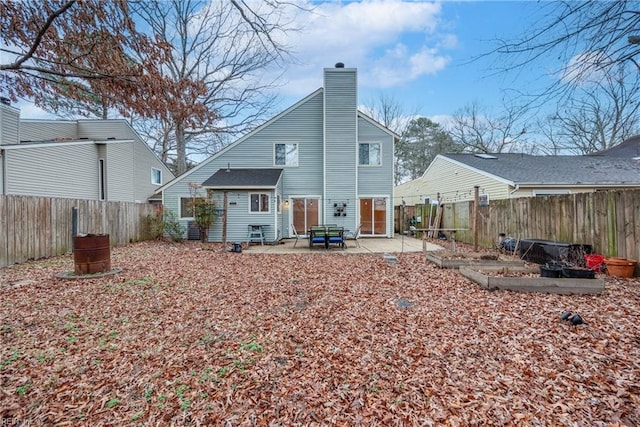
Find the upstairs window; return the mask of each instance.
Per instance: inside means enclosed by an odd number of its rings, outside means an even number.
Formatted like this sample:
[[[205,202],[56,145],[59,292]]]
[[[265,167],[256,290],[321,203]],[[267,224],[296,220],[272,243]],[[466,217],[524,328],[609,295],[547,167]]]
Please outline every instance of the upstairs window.
[[[162,171],[158,169],[152,167],[151,172],[151,180],[152,184],[157,185],[161,185],[162,183]]]
[[[374,166],[381,165],[381,143],[359,143],[359,165]]]
[[[261,193],[249,193],[250,201],[250,212],[255,213],[269,213],[269,194]]]
[[[275,144],[275,153],[274,164],[281,166],[298,166],[298,146],[297,142],[292,144]]]

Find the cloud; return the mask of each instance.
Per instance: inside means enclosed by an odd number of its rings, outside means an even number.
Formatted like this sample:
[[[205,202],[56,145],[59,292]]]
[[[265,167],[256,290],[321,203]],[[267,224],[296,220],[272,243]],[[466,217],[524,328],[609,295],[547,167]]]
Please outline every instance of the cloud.
[[[559,79],[565,83],[572,83],[580,85],[587,85],[602,79],[604,72],[602,69],[603,65],[610,62],[610,58],[603,52],[585,52],[571,57],[565,68],[561,71]]]
[[[356,67],[359,71],[359,83],[364,86],[387,88],[406,84],[425,75],[434,74],[444,69],[450,60],[445,51],[456,46],[457,40],[454,35],[440,31],[441,5],[437,3],[411,2],[392,0],[349,2],[304,3],[303,7],[314,10],[310,13],[297,14],[296,23],[302,30],[289,36],[286,42],[292,49],[300,65],[290,66],[287,74],[289,83],[285,89],[290,95],[303,95],[322,85],[320,69],[331,67],[337,62],[342,62],[348,67]],[[316,84],[310,85],[310,76],[316,76]]]

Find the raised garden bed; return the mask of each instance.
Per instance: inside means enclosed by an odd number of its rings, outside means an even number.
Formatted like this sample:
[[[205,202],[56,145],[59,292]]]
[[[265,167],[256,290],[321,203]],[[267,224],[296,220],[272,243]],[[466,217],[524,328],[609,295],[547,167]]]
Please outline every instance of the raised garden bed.
[[[600,294],[604,289],[604,280],[597,278],[591,279],[569,278],[552,278],[539,276],[539,267],[532,267],[464,266],[459,268],[461,274],[488,290],[510,290],[524,292],[535,292],[559,294]]]
[[[524,266],[524,262],[503,255],[474,252],[453,252],[446,250],[441,250],[437,251],[426,251],[426,260],[434,263],[441,268],[459,268],[463,266]]]

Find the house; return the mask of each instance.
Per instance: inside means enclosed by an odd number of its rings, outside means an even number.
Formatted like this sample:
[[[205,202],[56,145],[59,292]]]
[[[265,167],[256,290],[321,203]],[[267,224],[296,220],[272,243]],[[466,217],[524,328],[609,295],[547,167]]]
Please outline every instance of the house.
[[[393,168],[394,144],[398,136],[357,109],[357,70],[338,63],[335,67],[323,69],[324,85],[248,134],[223,149],[188,172],[162,187],[164,209],[175,213],[185,227],[193,221],[190,205],[193,197],[204,197],[207,192],[215,202],[224,218],[216,220],[209,232],[209,241],[246,241],[251,226],[260,226],[266,241],[271,242],[293,236],[293,226],[301,236],[315,224],[334,224],[352,231],[361,226],[360,236],[393,237]]]
[[[633,158],[640,159],[640,134],[635,136],[631,137],[619,144],[612,147],[608,149],[597,152],[589,155],[596,156],[619,157],[624,158]]]
[[[514,153],[501,153],[497,154],[441,154],[436,157],[421,177],[396,187],[395,196],[397,200],[404,200],[409,205],[424,203],[427,198],[431,201],[447,202],[468,201],[475,199],[475,186],[479,186],[479,194],[488,200],[528,197],[629,188],[640,188],[640,161],[629,157],[599,156],[537,156]]]
[[[20,110],[11,106],[4,100],[0,105],[0,195],[20,195],[148,203],[162,185],[174,178],[173,174],[125,120],[20,120]]]

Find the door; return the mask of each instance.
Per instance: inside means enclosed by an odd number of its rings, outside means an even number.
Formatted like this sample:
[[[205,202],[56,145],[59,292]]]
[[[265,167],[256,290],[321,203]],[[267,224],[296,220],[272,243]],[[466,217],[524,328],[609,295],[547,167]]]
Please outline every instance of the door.
[[[362,226],[361,231],[361,235],[383,236],[387,236],[387,198],[360,198],[360,222]]]
[[[313,225],[319,224],[319,216],[320,212],[319,207],[319,198],[292,198],[292,222],[296,230],[299,235],[306,235],[309,228]]]

